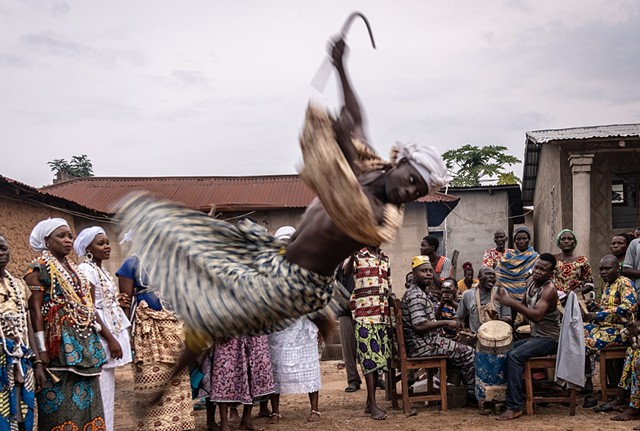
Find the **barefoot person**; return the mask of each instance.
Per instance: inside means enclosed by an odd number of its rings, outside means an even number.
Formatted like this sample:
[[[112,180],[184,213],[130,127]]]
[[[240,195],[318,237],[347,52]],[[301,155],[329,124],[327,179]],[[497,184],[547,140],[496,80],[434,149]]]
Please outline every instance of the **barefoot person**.
[[[386,413],[377,405],[375,391],[380,372],[387,371],[391,354],[390,337],[390,311],[388,301],[388,297],[390,290],[390,264],[389,257],[378,247],[366,247],[359,251],[353,260],[353,267],[350,272],[354,274],[355,284],[351,299],[351,307],[354,318],[356,343],[358,347],[357,354],[365,380],[367,395],[365,413],[370,414],[373,419],[381,420],[386,418]]]
[[[554,256],[548,253],[542,253],[534,266],[532,275],[526,282],[526,289],[521,301],[515,300],[501,287],[495,297],[503,306],[510,307],[515,311],[521,314],[531,322],[531,337],[527,339],[516,341],[507,357],[507,393],[506,404],[507,410],[495,419],[502,420],[510,420],[522,416],[523,400],[523,377],[525,361],[532,357],[551,355],[557,352],[560,329],[559,313],[557,309],[558,295],[552,279],[557,262]]]
[[[640,334],[640,322],[635,322],[628,328],[633,341],[631,346],[627,348],[625,358],[622,376],[619,383],[619,391],[615,399],[609,403],[609,408],[601,409],[598,411],[609,411],[618,409],[624,406],[626,398],[629,395],[629,403],[627,408],[621,413],[612,417],[611,420],[618,421],[623,421],[636,420],[640,419],[640,347],[638,344],[638,338]],[[634,429],[640,429],[637,425]]]
[[[300,174],[306,183],[320,197],[309,205],[288,245],[276,239],[261,226],[248,219],[234,225],[208,217],[203,213],[145,196],[134,197],[122,206],[119,216],[125,229],[135,229],[132,249],[146,265],[152,278],[188,325],[187,350],[179,365],[185,365],[214,338],[253,334],[283,329],[295,319],[323,308],[330,302],[334,288],[334,272],[344,259],[365,245],[378,245],[385,241],[391,241],[402,222],[402,205],[439,190],[448,179],[446,167],[435,149],[414,145],[399,145],[396,164],[384,162],[368,147],[359,104],[348,80],[343,62],[345,42],[341,39],[333,46],[332,57],[343,88],[345,107],[336,121],[325,111],[310,105],[301,139],[305,167]]]

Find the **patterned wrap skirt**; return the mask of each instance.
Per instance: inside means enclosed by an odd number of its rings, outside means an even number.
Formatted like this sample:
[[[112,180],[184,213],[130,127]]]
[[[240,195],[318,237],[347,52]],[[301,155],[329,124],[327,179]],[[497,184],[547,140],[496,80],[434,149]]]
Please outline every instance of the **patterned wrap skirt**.
[[[132,250],[143,262],[154,284],[188,326],[188,344],[203,348],[215,338],[232,338],[245,335],[259,335],[284,329],[299,317],[322,309],[330,303],[334,288],[334,277],[317,274],[288,261],[284,258],[285,244],[267,232],[265,228],[247,218],[234,225],[209,217],[205,214],[170,202],[152,199],[147,195],[139,195],[129,199],[121,208],[119,215],[124,230],[134,230],[135,234],[131,244]]]

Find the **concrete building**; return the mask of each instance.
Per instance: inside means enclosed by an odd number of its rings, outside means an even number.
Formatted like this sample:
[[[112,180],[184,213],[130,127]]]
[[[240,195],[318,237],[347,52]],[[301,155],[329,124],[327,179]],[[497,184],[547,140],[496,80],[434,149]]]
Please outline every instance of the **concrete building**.
[[[463,277],[461,269],[462,263],[470,261],[476,271],[481,267],[482,257],[485,250],[494,247],[493,234],[498,229],[502,229],[506,232],[509,239],[507,247],[513,246],[511,240],[514,226],[525,223],[520,187],[519,185],[460,187],[449,187],[448,192],[460,198],[459,204],[453,209],[444,222],[436,226],[430,227],[430,234],[438,236],[441,240],[440,253],[452,258],[454,251],[458,250],[457,269],[455,275],[458,280]]]
[[[633,231],[640,223],[638,197],[640,178],[640,124],[595,126],[566,129],[533,131],[526,133],[523,185],[523,205],[534,205],[535,246],[537,250],[558,252],[555,242],[556,234],[565,227],[575,231],[579,241],[576,253],[587,256],[591,262],[598,262],[603,255],[609,254],[610,240],[615,233]]]

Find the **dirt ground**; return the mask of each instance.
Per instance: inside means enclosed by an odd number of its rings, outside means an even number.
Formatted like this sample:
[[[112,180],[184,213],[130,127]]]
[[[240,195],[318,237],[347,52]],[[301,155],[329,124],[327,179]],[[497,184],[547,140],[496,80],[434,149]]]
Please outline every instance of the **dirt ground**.
[[[525,417],[509,422],[498,422],[491,416],[481,416],[477,408],[467,407],[440,413],[437,406],[422,407],[417,406],[418,415],[406,418],[401,411],[391,410],[390,402],[384,401],[384,391],[377,391],[381,406],[388,411],[387,420],[376,422],[363,413],[366,393],[364,389],[354,393],[345,393],[346,379],[346,372],[338,367],[338,361],[322,361],[321,366],[323,387],[320,393],[320,410],[322,414],[320,422],[312,423],[306,422],[309,410],[307,395],[283,396],[281,400],[281,410],[282,418],[278,424],[268,425],[266,419],[254,419],[255,425],[264,426],[270,431],[293,430],[301,431],[310,430],[361,430],[373,429],[377,431],[392,430],[420,431],[445,429],[468,430],[514,431],[557,430],[578,431],[601,430],[629,430],[640,422],[615,422],[610,420],[611,413],[595,413],[580,406],[583,401],[579,398],[576,416],[570,417],[568,407],[560,406],[537,407],[534,417]],[[115,430],[120,431],[134,431],[134,406],[135,397],[130,367],[122,367],[117,373]],[[206,431],[206,420],[204,411],[196,411],[196,431]],[[254,418],[258,410],[257,405],[254,409]]]

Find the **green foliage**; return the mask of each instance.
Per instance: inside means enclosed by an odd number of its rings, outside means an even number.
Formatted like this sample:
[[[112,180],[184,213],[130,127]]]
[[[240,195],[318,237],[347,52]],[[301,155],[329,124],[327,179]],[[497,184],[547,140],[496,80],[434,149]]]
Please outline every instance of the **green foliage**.
[[[497,185],[509,185],[520,184],[521,180],[513,173],[515,172],[510,171],[510,172],[499,173],[498,178]]]
[[[89,177],[94,176],[92,164],[87,155],[84,154],[80,156],[73,156],[70,162],[64,159],[55,159],[47,163],[51,169],[57,176],[70,177]]]
[[[512,172],[504,172],[505,167],[518,163],[520,161],[517,157],[506,154],[507,147],[495,145],[484,146],[482,148],[468,144],[457,149],[449,150],[441,155],[446,163],[448,168],[453,171],[453,177],[452,186],[479,186],[481,183],[481,179],[499,179],[504,175],[506,181],[516,180],[515,183],[520,182]],[[510,182],[507,184],[513,184],[514,182]]]

